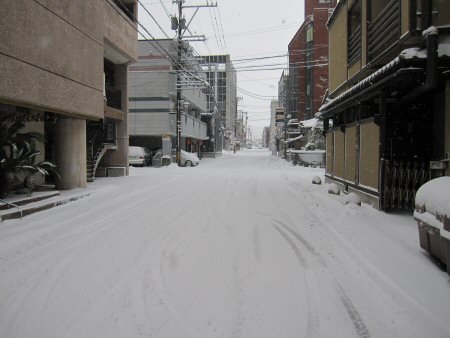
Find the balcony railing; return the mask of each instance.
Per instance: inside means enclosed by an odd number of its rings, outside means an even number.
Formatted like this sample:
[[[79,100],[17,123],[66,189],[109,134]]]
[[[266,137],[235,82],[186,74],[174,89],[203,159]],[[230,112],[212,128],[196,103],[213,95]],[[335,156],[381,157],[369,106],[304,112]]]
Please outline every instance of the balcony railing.
[[[106,89],[106,94],[107,106],[113,108],[120,110],[122,109],[121,95],[121,91],[114,88],[115,87],[106,86],[105,91]]]
[[[206,139],[207,137],[207,127],[205,123],[200,120],[195,118],[192,116],[185,113],[182,113],[181,124],[182,136],[184,137],[188,137],[198,139]]]
[[[355,30],[349,37],[348,42],[348,63],[349,65],[356,61],[361,55],[361,43],[362,45],[361,36],[362,32],[361,29],[361,25],[359,25]]]
[[[392,0],[383,10],[368,26],[368,52],[369,60],[374,60],[397,41],[400,36],[400,15],[399,0]]]

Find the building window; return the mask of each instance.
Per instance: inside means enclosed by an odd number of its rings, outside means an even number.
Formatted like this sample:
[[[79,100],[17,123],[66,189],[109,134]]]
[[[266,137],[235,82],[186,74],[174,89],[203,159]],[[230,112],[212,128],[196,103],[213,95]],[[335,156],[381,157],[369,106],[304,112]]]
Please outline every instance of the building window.
[[[319,3],[331,3],[331,0],[319,0]]]
[[[361,0],[357,0],[351,8],[348,14],[348,64],[352,64],[354,62],[360,57],[361,53]]]
[[[313,41],[313,35],[314,35],[313,33],[314,31],[312,26],[309,26],[306,31],[306,43]]]
[[[371,1],[370,10],[370,16],[371,20],[372,20],[379,16],[381,13],[387,6],[391,1],[392,0],[377,0],[373,1],[374,0]]]
[[[129,19],[134,22],[136,21],[135,14],[135,1],[133,0],[113,0],[113,1],[126,15]]]

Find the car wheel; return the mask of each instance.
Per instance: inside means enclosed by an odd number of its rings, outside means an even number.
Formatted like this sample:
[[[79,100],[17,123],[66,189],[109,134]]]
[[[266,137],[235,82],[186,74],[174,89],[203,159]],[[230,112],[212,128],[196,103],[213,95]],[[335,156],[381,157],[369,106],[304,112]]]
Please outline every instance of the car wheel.
[[[185,164],[186,167],[191,167],[192,166],[192,162],[190,161],[186,161]]]

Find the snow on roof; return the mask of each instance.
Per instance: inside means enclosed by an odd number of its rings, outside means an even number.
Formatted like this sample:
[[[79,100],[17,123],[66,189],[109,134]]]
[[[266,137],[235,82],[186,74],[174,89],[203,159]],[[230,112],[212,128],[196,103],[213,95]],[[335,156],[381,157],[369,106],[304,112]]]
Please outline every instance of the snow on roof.
[[[342,101],[348,97],[358,92],[367,86],[372,84],[385,74],[400,64],[403,58],[399,56],[390,62],[380,69],[364,79],[335,98],[331,100],[318,109],[321,113],[325,111],[333,105]]]
[[[450,57],[450,36],[443,36],[438,46],[438,53],[439,57]]]
[[[313,128],[317,126],[317,123],[320,121],[316,118],[313,118],[299,122],[304,126],[302,127],[309,128]]]
[[[299,136],[294,138],[292,138],[286,139],[288,140],[283,143],[287,144],[300,140],[301,140],[305,137],[302,135]]]
[[[414,48],[409,48],[404,50],[400,53],[400,57],[401,57],[406,60],[415,59],[426,59],[427,57],[427,53],[426,49],[422,49],[417,47],[412,47]]]
[[[427,212],[435,216],[440,217],[444,217],[445,215],[450,218],[450,176],[445,176],[431,180],[420,187],[416,194],[415,203],[416,209],[422,212]]]

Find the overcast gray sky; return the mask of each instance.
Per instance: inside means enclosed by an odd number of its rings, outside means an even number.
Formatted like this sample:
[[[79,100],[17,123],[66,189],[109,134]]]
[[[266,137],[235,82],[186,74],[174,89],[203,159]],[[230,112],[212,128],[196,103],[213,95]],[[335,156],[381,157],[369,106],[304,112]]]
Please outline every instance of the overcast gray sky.
[[[217,0],[218,8],[200,8],[190,27],[193,34],[206,35],[208,41],[192,43],[193,47],[201,54],[230,54],[238,73],[238,96],[244,98],[239,103],[238,109],[248,111],[249,123],[255,136],[260,138],[263,127],[270,125],[270,98],[277,98],[277,84],[283,69],[287,67],[287,53],[288,44],[304,20],[304,0],[298,0]],[[170,22],[168,14],[177,15],[176,5],[172,4],[172,0],[140,0],[163,29],[167,35],[174,38],[175,34],[170,28]],[[156,38],[165,38],[165,35],[146,11],[140,6],[139,11],[139,20],[150,32]],[[206,4],[207,0],[186,0],[185,6]],[[194,9],[188,9],[183,10],[187,21],[191,19]],[[243,59],[276,56],[281,56],[254,61],[239,61]],[[260,66],[253,68],[247,68],[255,71],[242,71],[249,66]],[[279,68],[274,70],[263,70],[268,68]]]

